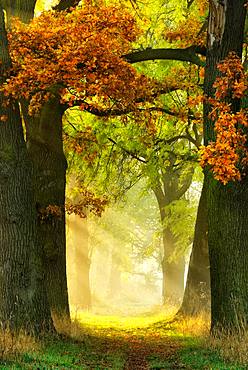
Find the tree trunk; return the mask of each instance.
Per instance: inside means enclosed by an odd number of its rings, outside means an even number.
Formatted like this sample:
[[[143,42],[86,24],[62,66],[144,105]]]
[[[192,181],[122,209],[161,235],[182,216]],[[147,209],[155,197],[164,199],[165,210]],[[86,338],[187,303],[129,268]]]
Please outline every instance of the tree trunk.
[[[77,215],[69,215],[70,241],[68,244],[68,279],[70,298],[70,302],[77,308],[89,310],[91,307],[91,300],[90,277],[90,270],[91,262],[89,256],[89,235],[87,225],[87,220],[81,218]]]
[[[37,334],[44,330],[52,329],[52,323],[44,285],[44,274],[41,257],[42,253],[41,245],[37,239],[36,213],[33,198],[31,178],[32,172],[31,162],[28,157],[23,135],[21,119],[18,105],[11,100],[5,108],[3,94],[0,94],[0,116],[7,118],[0,126],[0,248],[0,321],[5,329],[8,325],[12,330],[24,329]],[[10,65],[10,58],[8,52],[7,38],[5,28],[3,10],[0,3],[0,85],[5,81],[3,77]]]
[[[36,206],[40,214],[38,227],[40,239],[44,247],[45,281],[50,306],[52,314],[57,316],[64,315],[69,316],[69,309],[66,270],[66,249],[65,226],[65,191],[67,162],[63,151],[62,132],[62,121],[63,111],[59,101],[59,97],[55,96],[45,103],[38,117],[29,117],[23,108],[27,128],[26,137],[28,152],[34,167],[33,185],[34,189]],[[55,212],[46,212],[48,206],[53,206]]]
[[[28,23],[33,19],[35,6],[37,0],[1,0],[3,5],[3,7],[6,11],[7,17],[7,24],[9,28],[11,25],[11,21],[12,17],[19,17],[24,23]]]
[[[176,249],[176,238],[169,229],[165,228],[163,232],[163,236],[164,256],[162,261],[163,283],[163,290],[162,294],[163,298],[163,304],[179,304],[183,296],[184,288],[184,275],[185,263],[183,255],[175,258],[177,259],[173,259],[173,254]]]
[[[185,261],[183,255],[176,256],[177,242],[177,238],[168,227],[165,226],[165,222],[170,216],[170,210],[168,213],[167,207],[177,200],[180,200],[191,185],[194,170],[193,166],[188,169],[184,166],[175,169],[174,164],[175,164],[176,156],[171,156],[170,160],[171,166],[167,167],[166,172],[162,173],[161,179],[153,189],[155,195],[158,203],[163,231],[163,251],[164,256],[162,262],[163,281],[162,294],[163,303],[180,304],[183,296],[184,288],[184,281]],[[181,175],[186,169],[188,174],[182,180]]]
[[[188,273],[186,286],[183,299],[182,305],[179,311],[179,314],[190,316],[198,315],[202,313],[210,313],[210,274],[209,265],[208,242],[207,234],[208,230],[207,219],[207,185],[205,179],[199,203],[195,227],[194,240],[190,260]]]
[[[212,322],[211,329],[214,334],[217,330],[226,331],[239,331],[247,326],[248,312],[248,237],[247,221],[248,217],[248,182],[247,178],[238,183],[231,183],[225,186],[213,179],[212,173],[208,173],[208,201],[209,249],[211,284],[211,312]],[[215,0],[210,10],[208,44],[204,88],[206,96],[213,96],[213,85],[217,72],[216,66],[219,61],[224,59],[230,51],[234,51],[241,57],[246,13],[245,0],[226,0],[221,3]],[[208,114],[210,108],[205,101],[204,108],[204,132],[205,144],[214,139],[214,122],[210,121]]]
[[[69,309],[67,285],[66,270],[66,251],[65,228],[65,215],[64,211],[65,199],[66,170],[67,164],[63,151],[62,130],[62,118],[64,110],[59,101],[59,97],[55,96],[49,102],[45,103],[39,117],[29,117],[27,111],[27,104],[22,102],[22,111],[25,118],[27,147],[34,169],[34,177],[33,181],[35,196],[36,208],[43,209],[50,205],[57,206],[61,208],[61,217],[51,216],[39,221],[39,235],[44,246],[44,264],[46,268],[45,275],[47,293],[52,314],[69,316]],[[33,17],[36,0],[3,0],[7,15],[8,22],[11,22],[11,17],[16,16],[20,18],[23,22],[28,23]]]

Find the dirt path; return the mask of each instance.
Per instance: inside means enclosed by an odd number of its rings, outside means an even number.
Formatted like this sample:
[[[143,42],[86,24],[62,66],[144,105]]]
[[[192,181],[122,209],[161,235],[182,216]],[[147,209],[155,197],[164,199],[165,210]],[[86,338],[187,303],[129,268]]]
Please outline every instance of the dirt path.
[[[167,339],[161,340],[160,339],[154,340],[150,338],[147,342],[147,338],[143,339],[138,338],[134,338],[130,340],[129,347],[127,351],[127,359],[123,370],[150,370],[149,359],[156,358],[164,361],[165,363],[166,361],[171,362],[170,369],[182,369],[181,364],[179,368],[173,358],[177,352],[180,346],[177,342],[171,341]],[[165,367],[161,367],[161,369],[166,369]],[[156,366],[156,370],[160,368]]]

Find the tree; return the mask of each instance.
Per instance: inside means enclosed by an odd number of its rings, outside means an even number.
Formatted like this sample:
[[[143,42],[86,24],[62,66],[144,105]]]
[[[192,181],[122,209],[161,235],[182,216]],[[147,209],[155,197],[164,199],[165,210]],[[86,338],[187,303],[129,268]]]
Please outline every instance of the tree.
[[[69,106],[75,97],[70,89],[77,80],[82,85],[81,75],[83,66],[82,59],[79,55],[75,59],[75,49],[83,45],[75,27],[71,29],[74,33],[75,45],[70,44],[71,39],[68,35],[68,28],[64,27],[69,20],[69,16],[75,24],[82,24],[74,14],[67,16],[63,13],[57,15],[57,24],[61,29],[61,44],[56,46],[57,31],[53,34],[55,51],[59,53],[60,47],[71,57],[67,65],[60,69],[61,75],[57,74],[56,58],[54,54],[54,63],[50,71],[43,74],[43,77],[48,77],[46,84],[40,80],[40,89],[37,94],[37,82],[41,76],[40,72],[48,67],[50,58],[49,53],[34,53],[33,45],[29,44],[31,55],[27,50],[27,27],[14,31],[12,39],[18,41],[20,35],[15,39],[15,35],[23,31],[24,40],[18,45],[14,45],[13,52],[19,51],[21,54],[14,59],[17,68],[27,63],[29,71],[35,72],[37,76],[28,73],[22,77],[22,72],[17,79],[22,78],[22,93],[18,97],[22,102],[22,110],[27,130],[27,147],[34,166],[34,179],[35,199],[38,209],[42,214],[50,204],[60,208],[60,218],[50,212],[47,217],[43,217],[39,225],[39,231],[40,237],[44,244],[47,289],[52,312],[56,314],[69,314],[65,262],[65,218],[64,214],[65,204],[65,184],[66,162],[63,151],[62,138],[62,116],[68,105],[61,103],[61,79],[67,79],[68,90],[66,94],[70,97]],[[114,55],[117,49],[126,50],[130,37],[134,37],[135,31],[131,20],[125,14],[122,24],[118,23],[123,43],[122,47],[112,38],[109,55],[104,55],[102,48],[99,52],[103,69],[99,85],[95,87],[95,78],[91,65],[85,65],[89,80],[89,89],[95,90],[95,94],[99,94],[98,89],[106,97],[105,88],[102,84],[102,79],[111,81],[113,95],[117,94],[115,98],[121,96],[116,84],[113,79],[109,79],[105,62],[115,58],[115,71],[118,75],[121,71],[117,63],[122,60]],[[30,26],[30,35],[35,34],[38,43],[38,38],[42,37],[44,44],[52,45],[51,33],[44,33],[48,20],[45,15],[43,19],[43,26]],[[98,58],[91,49],[98,40],[87,39],[86,29],[84,29],[86,43],[81,52],[86,56],[85,51],[92,53],[91,57]],[[109,16],[109,37],[116,32],[117,21],[111,19],[114,9]],[[87,32],[94,32],[94,26],[100,32],[105,33],[105,28],[97,17],[96,21]],[[133,71],[129,70],[124,79],[135,75]],[[129,24],[131,32],[127,35],[125,28]],[[62,55],[59,59],[63,65],[66,60]],[[81,16],[87,17],[87,10],[81,12]],[[41,63],[36,70],[37,56]],[[74,65],[69,76],[67,71],[71,69],[70,64]],[[22,59],[23,51],[26,56],[25,63]],[[34,108],[36,115],[31,113],[32,107]],[[43,98],[41,106],[38,100]],[[56,17],[49,18],[56,22]],[[78,69],[78,77],[74,74]],[[142,82],[138,89],[142,90]],[[93,91],[88,91],[90,97]],[[29,64],[34,61],[33,67]],[[67,20],[64,24],[62,19]],[[95,38],[100,36],[96,33]],[[67,47],[71,47],[70,52]],[[131,71],[131,76],[127,75]],[[123,92],[123,87],[119,88]],[[127,21],[124,28],[124,22]]]
[[[224,104],[219,104],[217,110],[220,115],[219,119],[210,114],[212,109],[209,100],[204,101],[204,138],[208,149],[204,153],[209,155],[208,151],[212,149],[216,156],[211,165],[206,170],[206,178],[208,210],[208,232],[210,256],[212,315],[212,333],[221,329],[234,331],[241,330],[247,325],[247,276],[245,267],[246,263],[246,243],[247,239],[245,221],[247,217],[247,202],[246,179],[240,172],[236,165],[240,166],[234,143],[230,148],[230,141],[220,141],[220,137],[223,132],[222,124],[230,122],[229,130],[225,130],[224,135],[231,137],[232,131],[236,135],[242,155],[246,157],[246,151],[244,145],[242,147],[243,133],[235,130],[241,116],[246,126],[246,116],[240,110],[240,98],[242,94],[242,90],[230,81],[231,86],[236,88],[231,92],[227,77],[233,77],[224,73],[225,80],[221,83],[225,86],[219,89],[217,98],[222,99]],[[245,1],[227,1],[223,2],[211,1],[208,32],[207,56],[205,74],[204,92],[207,97],[214,98],[215,91],[218,86],[215,82],[218,72],[217,64],[227,57],[230,52],[234,52],[241,58],[246,12]],[[215,171],[219,163],[225,164],[223,173]],[[234,83],[240,83],[239,69]],[[220,150],[220,143],[225,145],[225,150]],[[237,121],[233,124],[231,116]],[[226,95],[220,94],[221,89]],[[228,103],[230,108],[225,108]],[[210,143],[216,141],[216,145]],[[214,171],[214,177],[210,171]],[[213,126],[216,120],[217,125]],[[205,162],[207,157],[203,157]],[[209,166],[210,161],[206,161]]]
[[[247,211],[247,177],[243,175],[240,181],[232,181],[225,185],[213,177],[211,170],[207,167],[206,171],[208,191],[208,217],[209,229],[208,233],[210,261],[211,285],[211,299],[212,333],[220,329],[226,331],[239,331],[247,327],[248,309],[248,298],[247,249],[248,238],[246,225],[248,216]],[[246,12],[246,1],[241,1],[228,0],[222,3],[215,1],[211,2],[209,21],[207,55],[205,73],[204,91],[206,96],[214,98],[216,87],[215,82],[218,71],[217,64],[228,56],[230,52],[235,52],[241,59],[243,43]],[[205,145],[216,140],[216,134],[214,124],[217,118],[209,117],[211,106],[207,100],[204,105]],[[230,105],[231,111],[228,115],[240,113],[240,99],[234,91],[223,97],[218,97]],[[227,114],[224,122],[229,122]],[[220,107],[219,112],[225,114]]]
[[[247,214],[247,193],[246,178],[241,176],[232,165],[237,161],[236,152],[232,151],[235,155],[225,167],[230,175],[233,170],[233,179],[237,182],[226,183],[232,179],[231,175],[222,184],[223,176],[218,176],[218,181],[212,175],[210,169],[206,169],[206,178],[208,210],[208,231],[210,258],[212,313],[212,333],[221,329],[235,331],[240,330],[247,325],[247,279],[246,266],[247,230],[246,226]],[[210,11],[208,33],[207,54],[205,74],[204,92],[206,96],[214,98],[215,86],[215,80],[218,73],[217,64],[228,56],[229,52],[234,52],[241,58],[246,11],[245,1],[227,1],[222,2],[216,1],[210,1]],[[209,102],[205,100],[204,107],[204,138],[207,146],[211,141],[215,142],[217,134],[214,129],[215,118],[209,116],[211,109]],[[228,93],[224,101],[230,104],[230,110],[222,112],[221,106],[217,107],[222,119],[225,114],[226,122],[230,121],[228,114],[239,114],[240,97]],[[217,155],[216,165],[219,158],[226,159]],[[217,148],[213,147],[215,154]],[[152,58],[152,50],[149,57]],[[241,151],[245,154],[244,149]],[[229,147],[225,148],[229,151]]]
[[[31,332],[37,334],[52,328],[51,318],[43,280],[44,274],[42,262],[42,247],[37,237],[37,227],[31,180],[32,169],[25,145],[20,114],[18,105],[12,98],[7,102],[1,90],[0,95],[0,114],[1,118],[0,137],[1,157],[0,190],[1,218],[0,229],[1,251],[0,256],[1,274],[0,295],[1,299],[0,312],[0,319],[5,329],[9,326],[13,330],[18,330],[22,328]],[[6,33],[3,9],[0,3],[0,36],[1,86],[5,81],[11,66]]]
[[[123,124],[120,119],[115,118],[110,122],[105,122],[90,118],[87,114],[76,114],[74,109],[71,114],[67,116],[68,123],[65,127],[66,131],[66,147],[72,154],[68,157],[70,165],[74,162],[74,176],[76,166],[77,175],[81,182],[89,185],[113,198],[117,196],[122,198],[124,193],[137,182],[145,178],[147,182],[147,187],[154,192],[157,200],[161,219],[161,227],[164,243],[164,258],[161,262],[164,277],[163,290],[163,299],[165,303],[174,301],[178,302],[182,296],[184,288],[184,255],[191,242],[191,233],[187,227],[189,234],[184,240],[180,237],[183,233],[179,228],[181,219],[175,211],[177,202],[181,202],[180,212],[187,203],[181,203],[192,181],[194,167],[190,160],[194,158],[187,142],[194,139],[193,133],[186,124],[187,136],[182,129],[183,123],[176,118],[152,117],[153,125],[148,123],[150,115],[135,125],[135,119],[127,118]],[[192,222],[192,210],[188,209],[189,215],[184,217]],[[189,162],[185,161],[187,157]]]
[[[171,216],[171,206],[174,202],[179,200],[183,197],[190,186],[193,176],[193,169],[191,166],[190,170],[185,169],[185,165],[181,163],[181,166],[174,167],[176,162],[176,156],[169,156],[170,166],[164,168],[165,170],[161,169],[162,173],[161,181],[154,185],[154,191],[158,204],[160,212],[161,220],[163,227],[162,234],[163,232],[163,238],[164,254],[162,262],[163,280],[163,300],[164,304],[168,302],[178,303],[182,298],[184,290],[184,280],[185,260],[182,253],[177,256],[177,237],[170,226],[169,222],[168,222]],[[182,175],[183,171],[187,173],[184,177]]]
[[[90,242],[92,250],[92,272],[91,279],[94,292],[94,298],[102,298],[109,305],[118,305],[123,304],[125,311],[129,302],[135,302],[141,306],[148,302],[150,297],[144,297],[144,287],[142,281],[151,279],[159,276],[159,284],[161,281],[161,271],[157,271],[161,263],[161,255],[162,241],[161,237],[157,238],[160,233],[160,225],[159,212],[153,192],[147,190],[145,182],[141,180],[133,188],[126,192],[125,197],[113,204],[109,204],[101,218],[97,219],[89,217],[90,233]],[[161,286],[156,288],[156,293],[152,292],[157,299],[156,303],[161,302]],[[97,305],[97,300],[92,302]]]
[[[24,23],[28,23],[33,17],[35,7],[37,0],[26,0],[22,1],[18,0],[2,0],[2,5],[6,12],[7,16],[7,23],[8,27],[11,27],[12,17],[19,17]]]
[[[46,287],[51,311],[55,316],[62,315],[69,316],[69,308],[66,273],[65,221],[64,205],[65,193],[65,186],[66,160],[63,152],[62,135],[62,118],[64,110],[63,106],[59,102],[59,98],[56,94],[42,108],[38,116],[34,117],[28,114],[28,108],[29,102],[27,97],[22,97],[21,102],[23,116],[26,128],[26,139],[27,149],[33,165],[33,185],[36,207],[38,212],[42,212],[47,207],[52,204],[61,208],[60,218],[51,213],[46,217],[38,217],[38,226],[39,236],[43,246],[43,261],[46,271],[45,275]],[[37,1],[6,1],[5,4],[9,26],[11,26],[11,21],[13,16],[19,17],[23,22],[27,23],[33,19],[35,5]]]
[[[104,100],[104,104],[99,104],[99,100],[97,105],[92,106],[92,102],[90,98],[90,94],[96,93],[96,88],[98,88],[100,92],[99,97],[103,91],[101,90],[103,86],[101,84],[101,79],[99,84],[94,86],[95,81],[99,81],[99,76],[94,69],[93,73],[89,73],[89,81],[92,85],[88,84],[89,90],[87,90],[89,94],[87,102],[85,99],[82,102],[82,96],[80,93],[80,86],[76,95],[76,99],[83,109],[88,109],[97,114],[101,114],[102,110],[106,111],[109,107],[107,100]],[[203,63],[202,62],[197,55],[197,53],[204,54],[205,51],[204,48],[193,46],[190,50],[187,48],[179,50],[173,51],[168,50],[170,49],[164,49],[162,54],[157,54],[153,51],[149,56],[149,58],[162,58],[160,57],[167,58],[174,58],[180,60],[184,60],[188,61],[193,62],[200,65]],[[144,86],[144,81],[147,88],[148,85],[144,78],[138,78],[134,81],[138,83],[140,88],[137,90],[132,91],[132,93],[130,96],[131,90],[130,90],[128,95],[126,95],[127,103],[134,98],[133,92],[135,91],[135,95],[140,97],[139,98],[135,97],[134,102],[144,101],[144,94],[142,93],[142,89]],[[132,106],[127,108],[123,102],[119,105],[118,98],[118,93],[113,95],[115,102],[115,108],[122,111],[122,112],[128,109],[129,111],[134,108]],[[85,67],[87,67],[87,61],[82,62],[80,61],[74,60],[73,64],[77,66],[76,70],[73,70],[74,74],[80,70],[85,70]],[[40,95],[35,93],[32,102],[31,107],[37,108],[38,99],[42,98]],[[47,98],[46,91],[45,91],[48,87],[47,82],[41,79],[40,82],[43,82],[43,99]],[[158,93],[156,88],[153,87],[149,89],[151,90],[150,96],[148,93],[148,100],[154,97]],[[129,69],[125,63],[126,69],[132,78],[134,77],[132,70]],[[69,99],[69,103],[71,104],[72,100],[75,101],[75,90],[72,95]],[[126,54],[126,59],[132,62],[132,58],[134,55]],[[146,50],[141,56],[141,58],[145,58],[145,53],[147,54]],[[103,53],[103,51],[100,47],[98,51],[99,53]],[[33,65],[34,71],[37,66],[38,68],[41,66]],[[125,80],[122,74],[119,79]],[[111,84],[107,86],[111,91]],[[166,91],[170,89],[167,84]],[[114,113],[113,107],[111,109],[112,113]],[[117,73],[121,70],[117,68]],[[11,91],[11,82],[9,87]],[[162,91],[161,85],[159,91]],[[38,56],[42,57],[42,53]],[[80,60],[84,60],[83,56]],[[110,62],[113,63],[113,58]],[[48,82],[50,85],[50,82],[48,78]],[[134,61],[138,61],[137,58]],[[173,89],[176,87],[170,87]],[[87,72],[92,72],[91,70]],[[104,85],[106,88],[106,83]],[[123,95],[124,90],[122,90]],[[137,57],[137,53],[135,56]],[[26,94],[28,93],[26,90]],[[119,64],[122,65],[122,63]],[[62,68],[63,71],[63,65]],[[147,55],[146,57],[147,60]],[[192,58],[193,55],[193,60]],[[48,75],[49,77],[49,72]],[[56,73],[55,76],[56,78]],[[19,77],[20,79],[20,74]],[[30,74],[29,77],[30,79]],[[53,77],[54,79],[54,74]],[[113,82],[112,85],[113,87]],[[12,87],[13,89],[13,84]],[[38,79],[39,80],[39,76]]]
[[[34,167],[33,182],[35,196],[35,200],[38,213],[38,227],[39,235],[44,247],[44,263],[46,271],[45,278],[50,307],[52,313],[57,316],[64,315],[69,316],[69,308],[67,284],[66,271],[66,248],[65,225],[65,196],[66,174],[67,164],[63,149],[62,132],[62,119],[64,111],[63,107],[59,101],[59,96],[54,95],[46,102],[37,116],[30,116],[23,108],[23,113],[25,124],[27,131],[26,136],[26,140],[28,152]],[[48,211],[51,205],[60,210],[58,213]],[[24,108],[25,103],[21,106]]]

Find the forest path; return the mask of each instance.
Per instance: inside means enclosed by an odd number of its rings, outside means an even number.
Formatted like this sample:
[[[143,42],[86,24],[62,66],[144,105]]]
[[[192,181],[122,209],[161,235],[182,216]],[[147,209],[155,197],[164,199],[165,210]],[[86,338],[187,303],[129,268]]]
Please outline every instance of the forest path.
[[[133,339],[127,352],[127,359],[124,366],[124,370],[148,370],[152,368],[161,369],[182,369],[182,364],[178,365],[176,359],[176,354],[180,347],[178,343],[167,339],[162,341],[161,340],[153,341],[149,340]],[[154,363],[152,366],[152,362]]]
[[[85,314],[81,321],[88,332],[92,330],[91,347],[94,352],[97,349],[115,359],[114,364],[108,369],[121,370],[126,370],[175,369],[190,369],[182,364],[179,359],[178,353],[183,347],[182,338],[175,334],[174,321],[161,314],[158,316],[147,315],[136,317],[126,317],[96,316],[93,321],[91,314],[88,321]],[[116,356],[120,356],[118,361]]]
[[[28,338],[12,340],[8,342],[4,336],[2,341],[5,346],[0,357],[0,369],[19,370],[27,369],[32,370],[37,369],[48,370],[52,369],[63,370],[170,370],[176,369],[199,370],[239,370],[247,369],[248,367],[238,367],[234,364],[227,364],[219,355],[216,350],[206,347],[205,340],[209,329],[208,322],[198,319],[177,320],[163,312],[140,315],[135,317],[129,316],[118,316],[104,315],[76,311],[72,324],[62,321],[58,330],[65,335],[59,337],[49,336],[42,342],[34,343]]]

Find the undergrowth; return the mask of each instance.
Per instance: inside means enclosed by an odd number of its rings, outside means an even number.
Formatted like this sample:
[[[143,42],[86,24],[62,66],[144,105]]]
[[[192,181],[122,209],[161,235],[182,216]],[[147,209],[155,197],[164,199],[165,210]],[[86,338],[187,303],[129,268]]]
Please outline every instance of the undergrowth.
[[[0,369],[86,369],[95,370],[111,369],[116,370],[157,369],[194,369],[199,370],[204,369],[227,370],[232,369],[236,370],[248,368],[248,334],[241,337],[231,337],[220,339],[209,338],[209,320],[205,317],[174,319],[171,311],[142,315],[135,317],[102,316],[78,311],[73,313],[73,322],[64,319],[56,320],[56,328],[60,334],[56,336],[52,335],[38,341],[22,332],[17,336],[13,336],[9,331],[1,332],[0,337]]]

